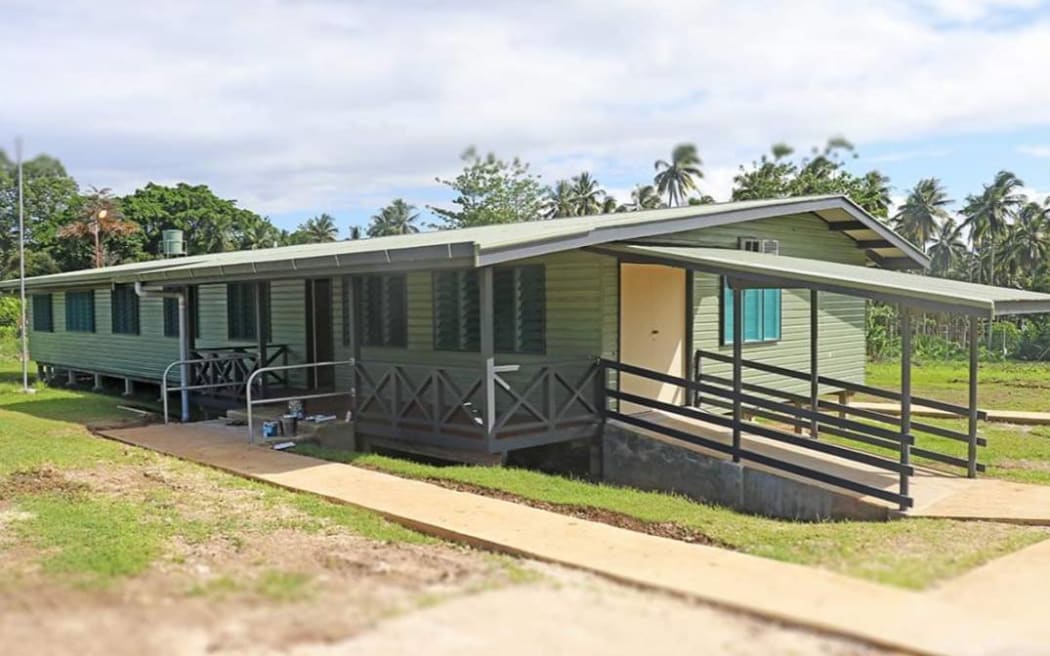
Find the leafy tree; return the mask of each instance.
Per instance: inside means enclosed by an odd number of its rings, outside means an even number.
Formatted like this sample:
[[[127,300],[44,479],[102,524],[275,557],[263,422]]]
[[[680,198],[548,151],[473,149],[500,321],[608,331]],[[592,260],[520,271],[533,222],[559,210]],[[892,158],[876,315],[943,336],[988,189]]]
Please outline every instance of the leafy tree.
[[[56,246],[56,233],[59,227],[74,218],[81,202],[77,184],[68,174],[59,160],[46,155],[40,155],[23,162],[24,211],[26,235],[27,265],[31,265],[31,254],[43,251],[50,251]],[[0,277],[18,277],[18,196],[17,165],[0,149]]]
[[[931,271],[937,275],[951,277],[965,262],[968,252],[961,233],[963,228],[950,217],[946,217],[936,225],[936,230],[933,234],[927,251],[931,260]]]
[[[815,195],[845,194],[876,217],[886,218],[890,201],[889,196],[888,179],[876,170],[857,176],[846,169],[846,156],[856,158],[853,145],[843,138],[831,138],[823,148],[812,148],[810,155],[796,162],[789,159],[794,151],[785,144],[774,144],[770,156],[763,156],[748,169],[741,165],[734,181],[733,200],[750,200]]]
[[[907,199],[892,219],[892,225],[903,236],[914,244],[924,249],[937,232],[941,223],[949,219],[949,214],[946,208],[952,202],[939,179],[935,178],[926,178],[919,181],[909,193]]]
[[[233,249],[249,241],[244,234],[245,230],[255,230],[256,223],[265,220],[253,212],[237,207],[236,201],[219,198],[205,185],[191,185],[184,183],[168,186],[151,183],[120,200],[126,218],[139,224],[143,231],[143,250],[151,257],[160,255],[162,231],[166,229],[184,230],[189,254],[215,253]]]
[[[544,189],[538,177],[531,173],[527,164],[516,158],[509,162],[499,159],[492,152],[483,157],[479,156],[474,148],[469,148],[462,156],[465,166],[463,171],[452,180],[435,179],[456,192],[457,196],[452,202],[459,208],[452,210],[428,206],[441,220],[439,228],[456,228],[537,220],[541,218],[545,202]]]
[[[91,187],[91,192],[85,196],[78,219],[63,226],[57,233],[60,238],[83,239],[92,240],[93,266],[97,268],[117,263],[114,259],[107,259],[106,244],[110,239],[124,237],[137,233],[140,229],[137,223],[125,220],[119,202],[113,197],[111,189]]]
[[[415,212],[416,208],[399,197],[373,216],[367,231],[368,237],[377,237],[418,233],[419,214]]]
[[[687,143],[678,144],[673,150],[670,161],[658,160],[653,164],[657,173],[654,179],[654,184],[661,195],[667,195],[669,206],[683,205],[689,193],[697,189],[697,181],[704,176],[700,168],[702,163],[695,145]]]
[[[296,230],[303,236],[304,243],[327,243],[336,241],[338,237],[338,228],[333,217],[327,214],[323,213],[320,215],[309,219]]]

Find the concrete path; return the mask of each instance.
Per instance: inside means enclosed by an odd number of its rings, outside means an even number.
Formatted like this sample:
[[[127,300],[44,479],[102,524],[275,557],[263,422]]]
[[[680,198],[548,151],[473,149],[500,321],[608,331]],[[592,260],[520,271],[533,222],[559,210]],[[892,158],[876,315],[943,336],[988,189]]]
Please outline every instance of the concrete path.
[[[1011,617],[1015,621],[1028,627],[1028,635],[1050,646],[1050,624],[1047,620],[1047,587],[1050,582],[1050,539],[1036,544],[978,567],[963,575],[940,585],[929,594],[964,609],[968,615],[984,614],[990,611],[998,615]]]
[[[1027,633],[1027,628],[991,613],[974,616],[943,600],[806,567],[639,533],[482,496],[465,493],[355,467],[247,446],[242,431],[215,424],[192,424],[103,431],[105,436],[288,488],[309,492],[372,510],[424,532],[492,549],[591,571],[622,582],[670,592],[792,624],[849,637],[908,652],[930,654],[1050,653]]]
[[[997,423],[1003,423],[1023,425],[1050,425],[1050,412],[1038,412],[1003,410],[985,410],[987,417],[986,421]],[[849,405],[856,408],[876,411],[894,415],[900,415],[900,405],[896,403],[870,402],[851,401]],[[924,406],[916,405],[912,407],[912,415],[919,416],[937,418],[958,419],[958,416],[941,410]]]

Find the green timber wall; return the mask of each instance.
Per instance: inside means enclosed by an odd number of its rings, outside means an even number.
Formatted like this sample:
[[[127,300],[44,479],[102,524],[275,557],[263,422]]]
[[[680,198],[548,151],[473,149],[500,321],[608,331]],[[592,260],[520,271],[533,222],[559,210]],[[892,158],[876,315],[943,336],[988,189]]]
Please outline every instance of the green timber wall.
[[[179,348],[178,339],[163,336],[163,300],[155,298],[140,298],[140,331],[138,335],[112,334],[110,288],[94,289],[96,333],[66,331],[65,294],[58,291],[52,294],[54,332],[30,331],[30,352],[35,361],[74,369],[147,380],[158,380],[167,364],[178,359]]]
[[[65,293],[53,292],[53,332],[30,331],[30,348],[33,359],[40,362],[87,371],[146,380],[159,380],[164,368],[179,357],[178,338],[163,336],[163,300],[158,298],[140,298],[140,333],[136,335],[113,334],[111,328],[111,310],[110,291],[108,287],[94,290],[96,332],[90,333],[65,331]],[[272,343],[287,344],[289,348],[289,364],[305,361],[306,349],[303,280],[288,280],[271,282],[271,309]],[[234,345],[254,346],[254,341],[230,341],[227,336],[226,284],[200,285],[200,333],[197,339],[197,347],[216,347]],[[305,376],[299,371],[294,379],[297,384],[303,383]]]
[[[661,237],[657,241],[729,248],[736,248],[740,237],[779,240],[781,255],[863,265],[866,257],[849,237],[828,229],[826,221],[811,215],[798,215],[709,228]],[[819,300],[818,366],[822,375],[863,383],[866,357],[865,332],[866,301],[862,298],[820,292]],[[810,364],[809,291],[784,289],[782,297],[781,339],[777,342],[744,344],[743,357],[801,372],[808,372]],[[726,355],[732,355],[732,346],[721,345],[721,276],[698,273],[694,274],[692,330],[694,348],[716,351]],[[745,380],[793,392],[808,393],[808,383],[760,372],[746,371]],[[730,376],[730,365],[708,361],[702,365],[703,371],[720,376]]]

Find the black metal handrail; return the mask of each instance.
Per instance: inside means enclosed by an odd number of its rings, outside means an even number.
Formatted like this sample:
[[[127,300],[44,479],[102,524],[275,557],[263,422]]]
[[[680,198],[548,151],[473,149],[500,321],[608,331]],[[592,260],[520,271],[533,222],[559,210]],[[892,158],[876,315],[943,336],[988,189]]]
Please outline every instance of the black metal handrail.
[[[618,408],[606,410],[608,417],[731,456],[736,460],[746,460],[795,475],[895,503],[902,509],[913,506],[913,499],[901,490],[897,492],[758,452],[741,445],[737,446],[649,420],[644,417],[622,413]],[[872,454],[825,442],[804,438],[769,426],[743,421],[748,433],[780,443],[833,456],[904,476],[911,476],[915,471],[910,465]],[[732,418],[696,407],[678,405],[622,391],[606,385],[605,397],[727,428],[734,428],[736,422]],[[681,387],[687,391],[700,392],[732,399],[732,392],[717,387],[620,362],[603,359],[600,366],[615,371]],[[748,402],[757,401],[764,407],[791,407],[748,394]],[[903,440],[909,440],[908,436],[896,436]]]
[[[856,421],[849,426],[842,425],[834,414],[822,413],[817,417],[788,408],[779,416],[772,416],[767,413],[751,412],[769,419],[783,421],[798,428],[802,426],[799,417],[817,421],[821,431],[835,436],[886,449],[896,449],[900,447],[899,432],[891,431],[882,434],[868,430],[845,432],[857,425],[870,426]],[[843,416],[850,415],[889,425],[899,430],[902,424],[901,417],[877,410],[862,408],[819,398],[817,411],[826,409]],[[937,462],[980,472],[986,471],[985,464],[919,447],[911,447],[912,454]],[[732,364],[734,358],[721,354],[697,349],[694,355],[693,370],[696,380],[704,380],[729,387],[733,383],[728,379],[701,372],[701,358]],[[894,392],[830,377],[817,377],[820,383],[850,392],[854,391],[899,400],[901,395]],[[965,443],[971,443],[971,436],[966,433],[914,420],[910,420],[910,433],[924,433]],[[745,367],[797,380],[811,382],[809,374],[750,360],[742,360],[741,364]],[[801,404],[812,405],[808,397],[753,383],[742,383],[743,388],[766,396],[783,398]],[[938,409],[961,418],[969,417],[970,408],[927,398],[912,396],[913,407],[917,404]],[[987,446],[986,438],[973,437],[974,446]],[[704,402],[724,407],[705,397]]]

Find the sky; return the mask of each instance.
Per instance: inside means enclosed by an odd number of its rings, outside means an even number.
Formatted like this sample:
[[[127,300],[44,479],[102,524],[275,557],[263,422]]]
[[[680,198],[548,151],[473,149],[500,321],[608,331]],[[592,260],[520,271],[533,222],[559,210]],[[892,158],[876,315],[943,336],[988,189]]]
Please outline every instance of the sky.
[[[939,176],[956,200],[976,191],[1000,169],[1013,170],[1035,197],[1050,193],[1050,4],[1036,0],[894,0],[690,1],[663,3],[646,0],[406,1],[143,0],[0,0],[0,60],[5,62],[0,98],[0,149],[22,136],[28,157],[43,152],[60,158],[81,185],[107,186],[121,195],[149,182],[203,184],[289,229],[321,211],[333,215],[342,229],[360,223],[398,196],[417,206],[447,205],[451,194],[434,178],[455,176],[465,147],[525,159],[547,184],[587,169],[622,202],[636,184],[652,182],[654,159],[667,158],[676,142],[695,142],[703,160],[702,191],[727,200],[738,164],[750,162],[780,141],[804,150],[838,134],[854,142],[860,155],[850,166],[860,172],[876,168],[889,176],[898,200],[922,177]]]

